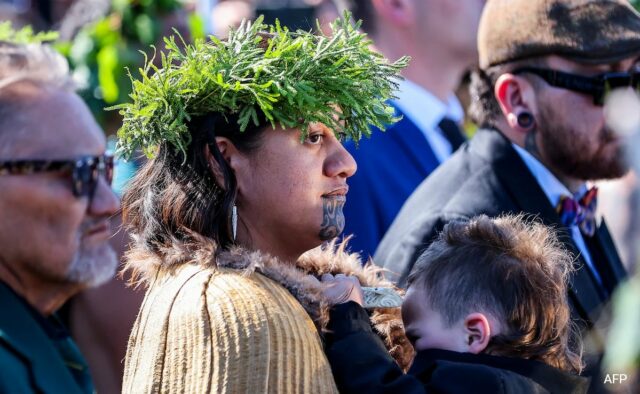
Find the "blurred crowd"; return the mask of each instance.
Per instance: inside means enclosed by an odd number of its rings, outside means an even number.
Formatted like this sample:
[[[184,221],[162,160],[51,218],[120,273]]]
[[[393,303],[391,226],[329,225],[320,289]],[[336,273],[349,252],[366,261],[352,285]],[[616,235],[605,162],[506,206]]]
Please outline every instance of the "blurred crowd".
[[[86,210],[75,200],[60,198],[60,193],[25,199],[23,221],[0,214],[0,243],[23,244],[19,237],[6,237],[12,228],[37,228],[39,216],[52,217],[63,212],[68,220],[46,233],[40,232],[17,252],[40,258],[53,254],[58,268],[70,253],[54,246],[74,244],[61,233],[76,225],[94,236],[95,244],[82,252],[106,254],[102,261],[112,259],[121,265],[132,239],[123,228],[119,200],[131,179],[148,160],[143,155],[128,161],[102,154],[105,147],[113,149],[123,120],[118,111],[104,109],[129,101],[132,86],[126,69],[133,74],[151,58],[158,67],[165,44],[162,38],[178,32],[187,43],[211,35],[223,39],[244,21],[263,15],[267,24],[277,20],[288,28],[331,33],[330,23],[349,10],[371,40],[373,49],[393,62],[408,54],[411,58],[391,106],[402,119],[384,132],[373,126],[371,139],[343,143],[359,168],[348,180],[349,191],[344,210],[344,235],[354,234],[349,248],[400,276],[392,280],[403,289],[426,240],[440,232],[446,221],[467,215],[512,212],[520,199],[533,208],[521,211],[544,219],[555,212],[555,207],[539,208],[532,195],[543,191],[527,185],[527,178],[507,159],[491,166],[504,168],[489,172],[486,162],[461,155],[459,148],[477,142],[475,150],[506,157],[508,148],[540,179],[545,176],[528,153],[526,133],[536,124],[555,120],[565,128],[588,126],[588,111],[577,113],[575,100],[563,110],[579,119],[542,118],[520,109],[532,91],[502,77],[497,65],[516,63],[530,56],[552,56],[548,65],[523,64],[524,72],[550,81],[541,69],[565,67],[564,52],[538,52],[528,47],[515,55],[493,52],[489,44],[506,40],[502,35],[514,30],[512,49],[536,34],[522,26],[507,26],[485,39],[486,48],[478,48],[478,28],[486,0],[0,0],[0,24],[9,21],[15,30],[29,25],[36,32],[54,30],[60,32],[53,46],[66,60],[75,90],[65,87],[47,96],[29,87],[11,90],[9,100],[0,95],[0,143],[4,145],[2,127],[33,128],[20,135],[21,144],[0,146],[0,163],[6,151],[19,152],[21,158],[51,150],[69,156],[91,150],[93,156],[80,163],[17,163],[24,167],[7,170],[23,173],[53,166],[72,166],[75,196],[92,196]],[[83,354],[87,365],[70,355],[68,359],[80,364],[73,372],[77,382],[86,387],[89,369],[97,393],[121,392],[129,337],[145,295],[145,288],[133,286],[130,273],[115,275],[115,264],[83,281],[98,287],[66,289],[44,287],[25,298],[47,316],[56,310],[60,321],[46,323],[55,334],[68,326],[70,337],[61,336],[56,346],[67,354]],[[609,301],[622,277],[635,275],[640,254],[640,184],[636,170],[579,177],[598,189],[596,215],[605,219],[609,231],[600,235],[601,243],[595,247],[576,224],[565,236],[577,240],[571,251],[585,259],[581,264],[588,267],[590,280],[572,296],[572,310],[581,309],[594,326],[610,324],[612,316],[599,310]],[[550,136],[545,142],[570,145],[574,150],[555,151],[558,171],[580,167],[589,174],[597,173],[597,165],[610,156],[589,155],[579,141]],[[623,56],[587,62],[586,73],[640,71],[639,48],[621,45]],[[0,200],[8,204],[38,193],[36,189],[0,183]],[[491,124],[508,136],[510,143],[501,145],[483,128],[492,110],[512,114]],[[6,65],[25,55],[0,44],[0,54],[13,60],[0,62],[0,90],[13,69]],[[488,104],[481,79],[489,78],[495,86],[504,86],[499,100]],[[39,79],[54,79],[57,70],[39,70],[36,64],[31,72]],[[586,341],[598,342],[594,357],[600,362],[607,339],[588,337]],[[636,314],[631,319],[632,334],[622,329],[620,336],[638,342]],[[582,36],[573,49],[581,54],[596,50]],[[105,230],[116,255],[111,257],[100,245]],[[591,193],[581,183],[570,193],[581,199]],[[640,23],[615,20],[640,36]],[[638,308],[633,296],[626,295],[626,307],[617,312]],[[15,120],[8,113],[17,111],[23,101],[29,109]],[[563,35],[570,37],[578,27],[571,25]],[[428,209],[439,212],[437,217],[421,215]],[[500,183],[505,175],[512,178],[514,185]],[[566,44],[561,40],[547,45],[555,48]],[[581,299],[591,292],[597,301]],[[57,201],[55,207],[47,206],[45,199]],[[592,25],[577,33],[591,34]],[[543,96],[549,103],[562,98]],[[65,342],[73,337],[78,349]],[[613,343],[612,349],[630,350]],[[611,37],[611,45],[618,45],[617,37]],[[583,155],[586,163],[572,158]],[[58,392],[70,392],[61,384]],[[606,261],[604,269],[596,260]],[[103,178],[111,180],[111,190]]]

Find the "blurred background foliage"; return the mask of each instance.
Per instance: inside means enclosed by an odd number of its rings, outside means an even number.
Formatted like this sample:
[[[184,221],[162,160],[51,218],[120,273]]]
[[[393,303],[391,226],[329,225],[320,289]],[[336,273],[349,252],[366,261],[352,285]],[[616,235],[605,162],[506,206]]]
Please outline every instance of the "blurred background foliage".
[[[174,29],[180,32],[186,39],[204,37],[204,24],[202,19],[188,9],[181,0],[113,0],[106,15],[91,23],[81,27],[71,40],[57,43],[57,49],[68,58],[74,78],[79,85],[80,92],[107,134],[113,134],[120,121],[116,111],[104,112],[105,107],[126,101],[131,90],[131,83],[128,76],[123,70],[127,67],[134,76],[145,61],[141,51],[152,57],[153,53],[152,44],[159,50],[163,49],[162,37],[173,33]]]
[[[0,22],[0,41],[19,44],[23,44],[45,42],[56,40],[59,36],[57,32],[35,32],[31,26],[26,26],[18,30],[13,28],[11,21]]]

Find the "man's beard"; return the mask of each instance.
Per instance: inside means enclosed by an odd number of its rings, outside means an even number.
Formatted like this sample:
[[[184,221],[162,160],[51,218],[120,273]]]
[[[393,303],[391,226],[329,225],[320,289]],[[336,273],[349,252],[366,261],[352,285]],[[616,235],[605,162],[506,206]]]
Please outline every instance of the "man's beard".
[[[74,283],[80,283],[91,287],[95,287],[105,283],[114,277],[118,264],[117,255],[108,242],[106,242],[100,245],[91,247],[87,247],[81,242],[78,251],[76,252],[67,272],[67,280]]]
[[[615,138],[614,132],[607,128],[600,129],[598,133],[598,148],[592,155],[584,156],[590,151],[586,137],[560,122],[557,116],[542,103],[537,121],[537,129],[541,135],[541,144],[540,149],[552,168],[561,174],[575,179],[586,180],[614,179],[622,177],[629,171],[629,165],[626,160],[622,144],[618,145],[617,153],[608,155],[603,151]]]

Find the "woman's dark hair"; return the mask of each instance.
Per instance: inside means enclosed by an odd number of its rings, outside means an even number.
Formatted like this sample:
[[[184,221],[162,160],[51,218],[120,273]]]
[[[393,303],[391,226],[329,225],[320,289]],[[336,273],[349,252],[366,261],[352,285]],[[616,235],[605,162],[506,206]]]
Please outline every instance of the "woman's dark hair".
[[[185,154],[165,143],[159,147],[156,155],[141,168],[125,191],[122,203],[123,219],[137,247],[162,257],[163,251],[177,242],[187,243],[193,240],[193,234],[215,240],[220,247],[227,248],[234,243],[231,227],[231,212],[236,196],[236,177],[217,147],[215,137],[226,137],[244,154],[260,147],[262,134],[268,124],[263,118],[258,126],[252,124],[243,132],[239,132],[237,117],[215,113],[206,115],[192,118],[187,125],[192,138]],[[206,149],[207,145],[214,160],[213,166],[207,159]]]

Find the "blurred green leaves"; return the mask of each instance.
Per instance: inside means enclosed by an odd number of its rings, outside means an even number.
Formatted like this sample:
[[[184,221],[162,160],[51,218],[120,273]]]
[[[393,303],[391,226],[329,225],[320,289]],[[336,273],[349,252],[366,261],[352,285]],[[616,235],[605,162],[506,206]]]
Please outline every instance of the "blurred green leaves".
[[[40,43],[44,42],[55,41],[58,37],[58,32],[46,32],[34,33],[31,26],[26,26],[17,31],[13,29],[10,20],[5,22],[0,22],[0,41],[8,42],[18,44]]]
[[[110,13],[103,18],[82,28],[70,42],[56,44],[56,48],[66,56],[69,61],[75,80],[80,84],[80,92],[96,117],[107,128],[108,118],[117,114],[104,112],[106,106],[126,102],[131,91],[131,85],[125,69],[134,70],[142,66],[145,58],[141,51],[148,52],[151,45],[158,45],[162,43],[162,36],[174,28],[180,29],[183,35],[195,38],[204,36],[204,24],[197,16],[188,14],[183,8],[183,3],[179,0],[113,0]],[[3,31],[0,26],[0,38]]]
[[[97,55],[98,73],[98,80],[102,93],[103,100],[107,103],[113,103],[117,101],[119,96],[119,90],[117,85],[116,76],[119,71],[118,67],[119,63],[119,58],[117,50],[114,46],[106,46],[99,51]]]

